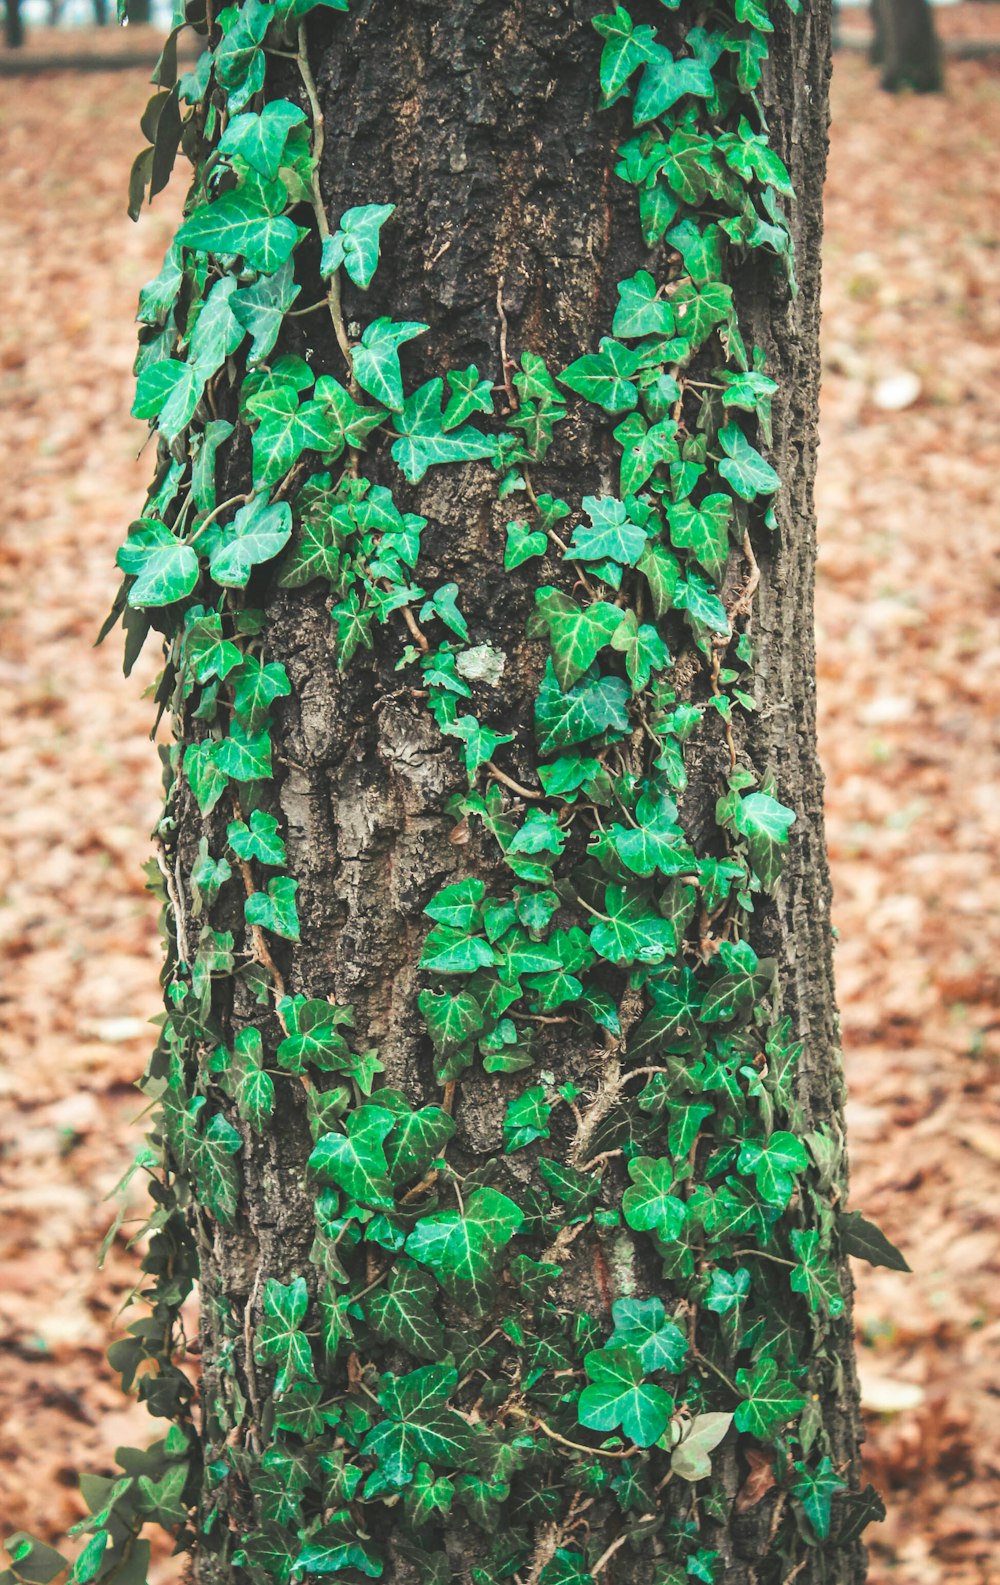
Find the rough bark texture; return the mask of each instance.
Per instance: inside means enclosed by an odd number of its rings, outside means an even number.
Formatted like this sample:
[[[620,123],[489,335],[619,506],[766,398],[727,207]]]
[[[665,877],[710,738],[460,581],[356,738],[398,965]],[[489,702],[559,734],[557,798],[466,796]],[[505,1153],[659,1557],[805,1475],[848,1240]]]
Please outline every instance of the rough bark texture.
[[[942,53],[929,0],[873,0],[872,11],[875,33],[872,49],[872,61],[882,67],[882,87],[893,92],[907,87],[919,92],[939,92],[943,86]]]
[[[407,350],[414,381],[473,362],[499,379],[502,336],[512,358],[535,349],[560,368],[609,332],[617,281],[648,264],[630,192],[612,176],[613,150],[626,125],[619,112],[596,110],[594,0],[382,0],[353,14],[309,23],[314,65],[327,125],[321,188],[332,217],[353,203],[395,202],[392,243],[365,303],[365,315],[426,321],[431,333]],[[471,871],[489,877],[497,865],[485,842],[455,829],[443,805],[465,783],[458,756],[394,667],[400,648],[387,637],[338,674],[329,617],[320,594],[272,591],[267,632],[269,655],[284,662],[294,687],[274,739],[291,872],[300,879],[301,946],[280,946],[287,989],[352,1003],[359,1028],[414,1104],[438,1099],[429,1046],[416,1005],[423,905],[435,889]],[[744,746],[758,770],[774,770],[781,798],[799,812],[781,903],[761,916],[759,946],[782,959],[789,1013],[807,1048],[801,1078],[809,1123],[840,1127],[841,1081],[833,993],[821,781],[815,746],[812,618],[821,194],[825,158],[829,45],[827,7],[818,3],[793,23],[781,9],[762,98],[800,198],[794,207],[800,293],[792,303],[780,278],[756,267],[738,283],[739,314],[782,387],[772,458],[785,481],[777,536],[759,549],[760,713]],[[420,486],[405,488],[386,464],[399,505],[426,515],[427,580],[456,582],[473,632],[509,657],[490,723],[524,726],[542,662],[523,634],[536,578],[530,573],[499,577],[509,503],[497,503],[495,475],[486,464],[434,470]],[[213,1295],[225,1296],[254,1325],[263,1279],[307,1272],[314,1217],[303,1170],[311,1144],[301,1101],[288,1092],[270,1135],[248,1139],[242,1160],[246,1187],[242,1220],[202,1248],[204,1396],[216,1389],[213,1360],[223,1342]],[[570,414],[535,484],[569,500],[614,490],[606,426]],[[476,1073],[459,1086],[454,1164],[464,1172],[498,1151],[511,1080]],[[614,1295],[617,1263],[634,1259],[630,1239],[595,1238],[574,1243],[560,1293],[576,1307],[603,1314]],[[774,1516],[773,1494],[712,1540],[724,1552],[726,1585],[750,1585]],[[586,1046],[553,1028],[544,1065],[594,1093],[607,1059],[599,1039]],[[684,820],[694,839],[711,818],[725,756],[714,741],[693,756]],[[844,1390],[836,1406],[841,1464],[855,1457],[857,1431],[848,1319],[840,1323]],[[864,1577],[857,1545],[836,1561],[817,1562],[797,1578],[854,1585]],[[646,1582],[649,1562],[623,1553],[614,1558],[615,1585]],[[338,358],[316,316],[307,321],[311,357]],[[457,1520],[451,1537],[457,1578],[464,1577],[471,1540]],[[649,0],[632,7],[637,21],[666,25],[663,7]],[[221,1577],[207,1556],[194,1564],[202,1584]],[[409,1585],[413,1570],[399,1561],[384,1578]],[[745,1474],[732,1454],[725,1479],[734,1492]],[[232,1008],[234,1022],[261,1016],[249,1003]],[[187,840],[193,853],[201,824],[192,808]],[[522,1169],[517,1157],[502,1161],[510,1183]],[[705,691],[692,666],[689,687],[698,698]],[[663,1286],[651,1269],[647,1292]]]

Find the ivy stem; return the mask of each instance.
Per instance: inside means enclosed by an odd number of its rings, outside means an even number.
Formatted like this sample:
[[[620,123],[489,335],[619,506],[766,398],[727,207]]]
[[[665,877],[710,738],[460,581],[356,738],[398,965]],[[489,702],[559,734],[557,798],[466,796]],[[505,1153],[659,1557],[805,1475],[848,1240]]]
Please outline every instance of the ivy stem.
[[[504,1412],[531,1422],[532,1426],[554,1442],[573,1450],[583,1452],[591,1456],[597,1456],[617,1460],[621,1460],[634,1456],[635,1449],[631,1448],[620,1451],[605,1450],[578,1443],[567,1438],[527,1411],[514,1404],[506,1408]]]
[[[704,1354],[692,1345],[692,1350],[696,1359],[716,1375],[736,1397],[741,1397],[740,1391],[732,1380]]]
[[[253,497],[253,492],[239,494],[230,498],[216,506],[201,523],[187,543],[191,545],[195,544],[207,528],[226,510],[231,506],[246,505]]]
[[[544,798],[545,794],[540,791],[533,791],[524,787],[500,769],[491,760],[486,762],[486,768],[494,779],[507,787],[518,796],[531,800],[539,800]]]
[[[325,121],[308,55],[307,29],[304,20],[299,23],[296,59],[310,106],[312,121],[312,149],[313,159],[310,177],[311,204],[321,240],[324,244],[332,234],[320,187],[320,170],[325,140]],[[353,354],[343,315],[339,269],[334,269],[330,276],[327,291],[327,302],[335,335],[353,381]]]
[[[628,1538],[626,1534],[622,1534],[611,1543],[600,1556],[596,1563],[592,1565],[590,1570],[592,1577],[596,1578],[602,1572],[616,1552],[623,1546]]]
[[[796,1263],[761,1250],[748,1248],[731,1251],[733,1257],[753,1257],[763,1259],[790,1269],[795,1270]]]

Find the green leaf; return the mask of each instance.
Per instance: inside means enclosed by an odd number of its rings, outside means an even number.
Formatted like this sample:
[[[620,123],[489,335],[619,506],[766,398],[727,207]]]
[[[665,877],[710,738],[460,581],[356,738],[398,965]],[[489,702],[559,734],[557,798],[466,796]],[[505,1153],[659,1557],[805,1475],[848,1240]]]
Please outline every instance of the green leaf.
[[[295,126],[306,120],[305,112],[287,100],[274,100],[264,106],[260,114],[247,113],[235,116],[229,122],[218,146],[220,153],[238,156],[267,178],[277,178],[289,132]]]
[[[163,522],[142,518],[131,526],[128,539],[117,551],[116,562],[121,571],[136,580],[128,591],[128,604],[134,608],[169,605],[184,598],[192,592],[198,582],[199,572],[198,557],[193,547],[182,543]]]
[[[631,351],[612,338],[602,338],[599,353],[587,355],[575,361],[558,376],[559,382],[609,413],[629,411],[637,406],[638,394],[632,379],[640,367],[643,354]]]
[[[444,888],[435,894],[424,908],[423,912],[439,923],[458,929],[469,930],[481,920],[481,903],[485,895],[485,883],[479,878],[471,876]]]
[[[245,662],[234,689],[234,711],[249,733],[256,731],[266,724],[271,706],[276,700],[291,695],[291,685],[284,666],[277,662],[264,663],[251,655]]]
[[[726,635],[730,632],[728,616],[724,605],[716,593],[695,572],[690,572],[675,588],[673,600],[674,607],[686,610],[695,624],[707,628],[712,632]]]
[[[440,926],[428,933],[420,960],[420,966],[435,973],[473,973],[477,968],[493,966],[496,961],[496,954],[493,947],[482,937],[468,934],[466,930]]]
[[[339,1027],[351,1022],[350,1010],[319,999],[290,998],[278,1006],[289,1027],[289,1033],[277,1047],[277,1059],[283,1067],[298,1074],[306,1063],[324,1071],[349,1071],[353,1058]]]
[[[235,1218],[239,1188],[239,1173],[233,1158],[242,1147],[242,1138],[222,1113],[216,1113],[203,1131],[195,1136],[192,1144],[190,1164],[200,1202],[224,1225],[231,1225]]]
[[[246,899],[244,911],[247,924],[261,927],[285,939],[297,942],[300,938],[295,896],[299,882],[289,876],[278,876],[267,880],[265,892],[256,892]]]
[[[138,377],[132,413],[136,418],[157,419],[157,426],[167,441],[172,442],[190,423],[205,385],[205,379],[194,364],[171,358],[164,358],[143,368]]]
[[[419,1463],[406,1498],[407,1514],[412,1524],[418,1528],[424,1525],[438,1512],[445,1514],[449,1512],[455,1493],[455,1483],[446,1477],[436,1478],[432,1466],[426,1463]]]
[[[806,1399],[791,1381],[779,1375],[777,1364],[773,1358],[763,1357],[756,1361],[751,1369],[739,1369],[736,1374],[736,1383],[745,1400],[736,1409],[734,1419],[738,1430],[756,1437],[765,1442],[773,1440],[772,1433],[785,1425],[805,1407]]]
[[[681,1329],[667,1318],[662,1301],[655,1297],[647,1299],[625,1298],[614,1301],[612,1311],[615,1327],[610,1341],[613,1346],[630,1348],[638,1354],[645,1374],[660,1370],[675,1374],[683,1367],[688,1351],[688,1341]]]
[[[234,721],[228,736],[217,742],[212,749],[212,755],[216,768],[230,779],[243,782],[265,779],[270,779],[272,774],[270,737],[266,729],[255,735],[248,734],[238,721]]]
[[[732,423],[720,430],[718,438],[727,456],[719,463],[719,472],[739,497],[752,503],[759,495],[771,495],[780,488],[780,476],[750,443],[738,425]]]
[[[675,61],[670,51],[662,46],[658,46],[647,63],[634,101],[633,112],[634,124],[638,126],[664,115],[686,94],[709,99],[716,93],[710,69],[705,62],[692,58],[683,58]]]
[[[633,1185],[625,1190],[622,1201],[623,1212],[628,1225],[635,1230],[654,1233],[667,1243],[679,1239],[686,1216],[685,1202],[671,1193],[674,1183],[673,1164],[666,1158],[640,1157],[628,1162],[628,1171]]]
[[[536,590],[535,599],[539,621],[547,632],[552,650],[552,664],[559,686],[564,692],[572,687],[589,668],[602,648],[608,645],[623,619],[623,611],[609,603],[598,601],[583,609],[565,593],[548,585]]]
[[[185,774],[203,816],[209,815],[227,788],[227,776],[216,764],[214,756],[215,744],[210,740],[190,745],[185,750],[183,764]]]
[[[666,241],[681,254],[685,273],[698,285],[720,280],[722,272],[722,249],[723,233],[717,224],[710,223],[701,229],[692,218],[686,218],[667,233]]]
[[[672,609],[680,575],[680,568],[676,558],[669,552],[658,546],[647,544],[637,564],[639,570],[644,576],[649,587],[655,615],[660,618]]]
[[[372,204],[349,208],[342,213],[337,231],[325,240],[322,248],[321,273],[328,277],[342,265],[353,282],[364,290],[370,286],[379,261],[381,228],[395,210],[395,204]]]
[[[373,614],[370,609],[362,608],[356,591],[352,588],[345,600],[331,607],[330,615],[336,626],[337,631],[338,669],[343,670],[359,647],[373,648],[371,629]]]
[[[388,1174],[388,1164],[383,1146],[395,1122],[393,1113],[381,1107],[364,1105],[346,1115],[345,1122],[346,1134],[325,1133],[317,1142],[309,1158],[309,1169],[338,1187],[358,1203],[390,1211],[395,1204]]]
[[[233,297],[236,287],[236,278],[227,277],[216,282],[198,313],[189,342],[188,357],[202,381],[206,381],[216,373],[228,356],[236,350],[244,338],[245,329],[233,313]]]
[[[732,512],[732,500],[724,494],[713,494],[704,498],[696,508],[688,499],[669,506],[667,511],[671,541],[676,547],[689,550],[712,577],[719,582],[726,563],[729,547],[729,528]]]
[[[683,829],[676,821],[676,807],[666,802],[639,826],[627,827],[616,824],[610,826],[608,834],[611,844],[624,865],[635,874],[646,877],[659,873],[671,876],[695,869],[696,859],[687,844]]]
[[[591,1384],[582,1390],[577,1407],[579,1424],[598,1431],[609,1432],[621,1427],[625,1436],[639,1447],[650,1447],[660,1439],[669,1424],[674,1405],[674,1399],[661,1388],[643,1381],[644,1371],[639,1354],[630,1347],[606,1347],[586,1354],[584,1365]]]
[[[767,794],[756,791],[740,798],[733,811],[732,820],[733,829],[746,839],[751,865],[762,885],[769,890],[774,886],[783,868],[783,849],[787,844],[789,831],[796,818],[795,813]]]
[[[640,623],[634,610],[627,610],[612,639],[612,648],[624,655],[626,670],[634,694],[640,693],[649,683],[653,673],[663,670],[671,664],[670,653],[654,625]]]
[[[676,944],[674,926],[651,907],[642,895],[631,895],[623,885],[611,884],[605,890],[605,906],[608,917],[596,920],[590,931],[590,941],[595,951],[609,962],[625,965],[635,962],[658,964],[673,950]]]
[[[838,1213],[837,1222],[843,1253],[866,1261],[872,1265],[907,1272],[911,1270],[904,1256],[889,1240],[878,1226],[865,1218],[859,1211]]]
[[[435,1299],[439,1288],[431,1274],[405,1260],[394,1265],[387,1289],[374,1291],[365,1302],[368,1318],[374,1332],[381,1339],[398,1343],[415,1357],[439,1361],[446,1352],[444,1332],[435,1310]]]
[[[640,270],[631,278],[618,282],[619,304],[615,312],[612,328],[614,337],[640,338],[649,335],[671,336],[674,329],[674,314],[669,299],[658,296],[658,289],[654,278],[648,271]]]
[[[804,1230],[793,1229],[789,1235],[793,1251],[799,1263],[791,1273],[790,1282],[792,1290],[805,1296],[812,1312],[838,1317],[844,1312],[844,1301],[837,1272],[832,1262],[828,1245],[824,1243],[823,1236],[818,1228]]]
[[[357,1571],[371,1578],[380,1578],[384,1564],[357,1540],[345,1540],[340,1528],[331,1528],[329,1536],[322,1530],[314,1534],[308,1543],[299,1551],[294,1564],[295,1573],[307,1576],[338,1573],[348,1569]],[[323,3],[330,4],[332,0],[323,0]]]
[[[265,274],[272,274],[288,259],[304,232],[284,214],[268,212],[271,206],[258,201],[256,194],[245,187],[240,187],[207,204],[196,207],[177,231],[177,241],[194,251],[215,255],[241,254],[250,267]],[[282,199],[288,197],[282,186]]]
[[[790,1486],[793,1495],[798,1499],[815,1534],[820,1541],[825,1541],[830,1535],[832,1498],[838,1493],[847,1490],[847,1482],[836,1473],[829,1456],[824,1456],[813,1471],[804,1462],[794,1462],[794,1469],[800,1478]]]
[[[551,658],[549,658],[535,703],[535,728],[541,754],[547,757],[560,748],[601,736],[610,732],[624,735],[631,729],[627,708],[630,692],[628,685],[622,678],[602,677],[594,666],[569,690],[560,689]]]
[[[381,1473],[390,1487],[401,1487],[409,1483],[419,1462],[426,1459],[436,1467],[456,1468],[464,1462],[473,1442],[473,1430],[470,1424],[447,1405],[458,1384],[457,1372],[453,1367],[436,1364],[422,1367],[398,1378],[386,1374],[382,1379],[378,1397],[387,1417],[372,1428],[362,1446],[362,1453],[377,1460]]]
[[[574,1168],[540,1156],[537,1163],[540,1176],[555,1197],[566,1206],[567,1214],[574,1218],[589,1213],[600,1194],[600,1179],[596,1175],[581,1172]]]
[[[622,565],[633,566],[639,560],[647,541],[647,531],[631,520],[626,505],[612,497],[584,497],[583,506],[591,521],[591,526],[577,525],[568,549],[568,556],[583,561],[615,561]]]
[[[389,1179],[395,1189],[420,1176],[435,1158],[441,1155],[448,1142],[455,1134],[455,1120],[442,1108],[432,1104],[415,1110],[409,1110],[397,1118],[386,1149]]]
[[[705,995],[700,1016],[703,1023],[725,1021],[750,1008],[767,993],[774,979],[775,964],[773,959],[760,960],[748,942],[722,942],[715,963],[716,973]]]
[[[406,342],[426,332],[429,328],[426,324],[415,322],[394,323],[390,318],[382,317],[372,322],[363,332],[360,343],[353,348],[352,363],[354,376],[363,389],[389,409],[400,410],[405,402],[398,348]]]
[[[254,568],[278,555],[290,538],[292,527],[291,509],[285,501],[269,506],[263,498],[257,497],[240,508],[230,524],[223,529],[210,554],[209,569],[215,581],[227,587],[245,587]]]
[[[635,28],[628,12],[618,5],[613,14],[596,17],[593,22],[594,29],[606,39],[602,52],[599,71],[601,88],[606,99],[611,100],[617,97],[635,70],[649,59],[656,49],[654,30],[646,25]]]
[[[231,822],[227,827],[227,841],[237,857],[247,861],[255,860],[266,865],[281,866],[286,863],[285,845],[279,834],[279,824],[276,817],[261,810],[253,810],[248,823],[238,820]]]
[[[261,276],[255,283],[238,291],[231,300],[233,315],[253,339],[247,358],[249,366],[260,364],[272,352],[285,317],[300,294],[301,288],[295,283],[293,262],[290,257],[274,274]]]
[[[447,371],[447,379],[451,392],[443,417],[443,429],[448,430],[456,427],[477,412],[493,413],[493,401],[492,384],[489,379],[481,379],[477,366],[471,365],[463,371]]]
[[[547,1101],[544,1086],[533,1086],[508,1102],[503,1125],[505,1155],[536,1141],[549,1137],[549,1119],[553,1105]]]
[[[745,1140],[742,1144],[737,1164],[739,1172],[753,1175],[761,1198],[768,1204],[783,1210],[787,1207],[795,1187],[795,1177],[809,1166],[809,1159],[805,1148],[796,1136],[786,1131],[776,1131],[764,1141]]]
[[[511,521],[506,526],[506,544],[504,560],[505,571],[511,571],[528,560],[545,554],[548,548],[547,535],[539,530],[531,531],[523,522]]]
[[[612,432],[623,449],[620,476],[620,487],[623,494],[633,494],[645,484],[659,465],[677,460],[679,454],[676,438],[677,424],[671,417],[665,417],[651,426],[639,413],[631,413]]]
[[[479,1003],[469,991],[440,993],[424,989],[418,997],[418,1006],[425,1020],[428,1031],[438,1053],[443,1056],[449,1055],[477,1035],[484,1028],[484,1017]]]
[[[471,785],[480,766],[490,761],[496,748],[504,743],[513,741],[514,734],[497,733],[482,725],[475,716],[468,714],[459,717],[441,730],[447,735],[460,738],[464,744],[464,755],[467,774]]]
[[[359,404],[339,381],[328,375],[322,375],[316,380],[315,397],[326,413],[333,436],[324,446],[320,445],[315,449],[331,451],[335,454],[344,447],[361,448],[369,433],[381,423],[386,415],[383,407],[372,407]]]
[[[275,1391],[281,1393],[287,1390],[296,1379],[316,1380],[309,1341],[300,1329],[308,1308],[308,1290],[304,1279],[297,1275],[288,1286],[270,1278],[265,1283],[263,1298],[263,1319],[258,1332],[255,1353],[259,1363],[271,1362],[276,1368]]]
[[[494,458],[495,442],[469,424],[445,432],[442,413],[443,381],[438,377],[426,382],[405,400],[401,410],[394,415],[394,424],[401,438],[392,444],[392,455],[409,483],[419,483],[430,466],[461,461]]]
[[[466,1198],[464,1210],[449,1210],[421,1218],[407,1239],[406,1252],[415,1260],[431,1268],[447,1292],[458,1301],[480,1311],[489,1303],[494,1289],[495,1269],[500,1251],[518,1232],[525,1218],[521,1209],[505,1195],[491,1188],[479,1188]]]

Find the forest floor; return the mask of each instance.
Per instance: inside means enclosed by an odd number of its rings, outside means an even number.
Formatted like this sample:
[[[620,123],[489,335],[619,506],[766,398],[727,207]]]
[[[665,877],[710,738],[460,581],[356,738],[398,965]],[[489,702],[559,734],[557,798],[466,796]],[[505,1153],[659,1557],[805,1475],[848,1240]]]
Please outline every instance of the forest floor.
[[[991,863],[1000,842],[996,744],[990,734],[1000,642],[989,585],[1000,520],[1000,62],[950,62],[947,97],[894,99],[879,93],[860,54],[837,58],[827,222],[818,612],[820,695],[853,1167],[853,1200],[907,1251],[913,1276],[857,1266],[857,1314],[870,1476],[886,1495],[891,1517],[872,1531],[872,1585],[995,1585],[1000,1579],[1000,1234],[996,1216],[1000,1171],[997,993],[1000,931]],[[123,216],[123,195],[144,96],[141,73],[62,73],[20,77],[5,84],[0,112],[0,246],[7,265],[0,347],[0,623],[0,830],[0,949],[4,962],[0,1107],[0,1526],[58,1537],[82,1512],[75,1471],[108,1467],[114,1446],[149,1436],[149,1421],[121,1397],[102,1356],[136,1270],[120,1235],[100,1272],[94,1254],[114,1214],[107,1197],[142,1132],[133,1083],[143,1066],[157,1003],[158,938],[141,871],[158,802],[159,765],[149,742],[151,655],[123,682],[117,637],[97,651],[91,642],[116,585],[112,556],[149,474],[139,427],[128,419],[136,289],[158,269],[180,198],[167,194],[138,228]],[[169,1580],[176,1566],[160,1561],[153,1577]]]

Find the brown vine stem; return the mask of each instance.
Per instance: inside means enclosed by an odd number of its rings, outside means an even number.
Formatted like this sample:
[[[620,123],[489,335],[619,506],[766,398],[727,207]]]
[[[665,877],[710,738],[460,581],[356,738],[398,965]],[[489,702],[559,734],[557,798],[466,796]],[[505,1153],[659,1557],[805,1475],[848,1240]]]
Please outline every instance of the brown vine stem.
[[[252,492],[248,493],[242,493],[230,498],[216,506],[208,515],[197,528],[195,532],[187,543],[193,545],[209,526],[213,522],[230,506],[244,505],[252,499]]]
[[[556,1431],[544,1422],[517,1405],[506,1407],[504,1412],[531,1422],[532,1426],[551,1440],[574,1451],[579,1451],[595,1456],[616,1460],[621,1460],[634,1456],[635,1450],[631,1448],[619,1451],[601,1449],[572,1441]]]
[[[175,939],[179,960],[186,963],[188,959],[185,918],[175,880],[165,860],[163,844],[157,840],[155,845],[157,865],[163,877],[174,920]]]
[[[320,169],[325,139],[325,121],[308,55],[307,29],[303,19],[298,27],[296,60],[310,106],[312,121],[312,144],[313,162],[310,177],[311,204],[321,240],[325,242],[332,235],[320,187]],[[327,302],[335,335],[353,381],[353,354],[344,319],[341,296],[340,269],[335,269],[330,276],[327,291]]]
[[[608,1546],[590,1570],[592,1577],[597,1578],[607,1565],[616,1552],[624,1545],[628,1535],[622,1534]]]
[[[501,783],[518,796],[530,800],[539,800],[544,798],[545,794],[540,791],[534,791],[526,788],[497,767],[492,761],[486,761],[486,768],[494,780]]]

